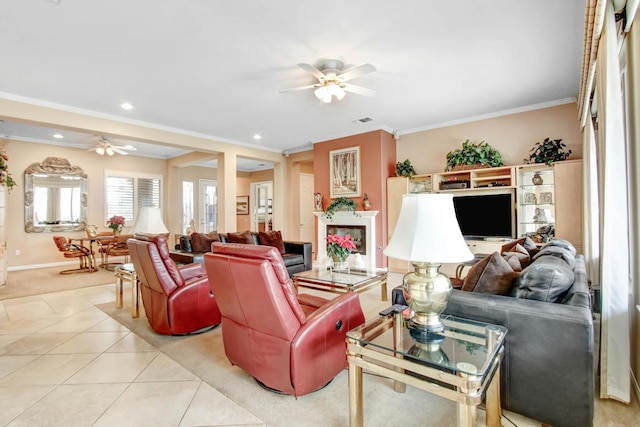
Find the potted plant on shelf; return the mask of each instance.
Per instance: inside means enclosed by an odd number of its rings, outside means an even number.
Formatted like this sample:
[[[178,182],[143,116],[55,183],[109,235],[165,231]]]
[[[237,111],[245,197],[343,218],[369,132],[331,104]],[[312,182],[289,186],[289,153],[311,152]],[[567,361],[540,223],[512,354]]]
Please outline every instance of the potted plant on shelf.
[[[556,161],[566,160],[572,152],[571,150],[564,151],[566,144],[562,143],[562,139],[551,140],[547,137],[542,141],[538,141],[530,151],[531,153],[528,159],[524,159],[524,163],[544,163],[548,165],[552,165]]]
[[[447,165],[445,171],[463,170],[474,169],[485,167],[496,167],[505,165],[499,152],[484,141],[477,144],[473,144],[467,139],[462,145],[461,149],[451,151],[446,155]]]
[[[354,200],[343,197],[338,197],[331,202],[324,211],[323,216],[330,220],[331,220],[335,212],[340,211],[351,211],[356,216],[356,204]]]
[[[403,162],[397,162],[396,165],[396,176],[400,176],[408,178],[410,178],[417,173],[416,172],[409,159],[407,159]]]

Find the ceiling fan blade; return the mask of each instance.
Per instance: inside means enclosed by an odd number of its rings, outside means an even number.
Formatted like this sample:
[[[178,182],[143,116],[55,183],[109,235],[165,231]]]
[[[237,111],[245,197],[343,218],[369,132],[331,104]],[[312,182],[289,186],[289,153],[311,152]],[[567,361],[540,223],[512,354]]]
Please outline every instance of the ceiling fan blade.
[[[347,83],[343,83],[345,84],[340,85],[344,90],[344,91],[366,96],[374,96],[376,92],[374,90],[355,85]]]
[[[315,88],[321,86],[318,84],[314,84],[312,85],[308,85],[297,87],[285,89],[281,89],[279,92],[283,93],[284,92],[298,91]]]
[[[339,74],[338,77],[344,82],[360,76],[369,73],[376,71],[376,69],[372,64],[366,63],[359,66],[354,67]]]
[[[123,150],[122,147],[119,147],[111,146],[111,149],[116,153],[122,155],[128,155],[127,151]]]
[[[125,146],[113,146],[112,144],[112,148],[117,148],[121,150],[136,151],[137,151],[137,148],[133,146],[129,145]]]
[[[326,78],[325,74],[313,66],[309,64],[305,63],[298,63],[297,65],[318,79],[326,79]]]

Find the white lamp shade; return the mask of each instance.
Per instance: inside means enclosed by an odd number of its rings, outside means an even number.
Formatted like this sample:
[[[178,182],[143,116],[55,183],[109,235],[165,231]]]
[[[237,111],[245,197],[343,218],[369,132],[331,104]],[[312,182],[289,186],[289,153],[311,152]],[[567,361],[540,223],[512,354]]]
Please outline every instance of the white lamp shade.
[[[383,252],[386,256],[407,261],[438,263],[452,263],[466,261],[472,259],[473,255],[469,249],[459,228],[453,204],[453,194],[407,194],[403,196],[401,209],[397,224],[391,240]]]
[[[148,207],[143,207],[139,209],[131,233],[134,234],[149,234],[153,235],[170,233],[163,221],[160,208]]]

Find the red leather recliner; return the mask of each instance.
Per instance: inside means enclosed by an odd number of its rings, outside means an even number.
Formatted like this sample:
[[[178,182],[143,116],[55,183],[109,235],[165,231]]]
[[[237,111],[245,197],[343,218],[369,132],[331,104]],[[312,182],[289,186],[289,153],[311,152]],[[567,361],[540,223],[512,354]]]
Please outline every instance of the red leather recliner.
[[[243,369],[267,387],[289,394],[301,396],[322,388],[347,366],[345,337],[347,332],[365,321],[358,294],[349,292],[331,300],[319,297],[297,293],[278,250],[271,246],[212,243],[213,252],[204,255],[206,269],[209,276],[216,278],[210,282],[222,315],[222,333],[226,354],[231,363]]]
[[[143,305],[150,325],[158,334],[173,335],[188,334],[220,323],[221,315],[211,290],[204,267],[200,263],[188,264],[178,267],[170,257],[166,238],[161,235],[152,237],[138,236],[127,241],[130,255],[139,281]]]

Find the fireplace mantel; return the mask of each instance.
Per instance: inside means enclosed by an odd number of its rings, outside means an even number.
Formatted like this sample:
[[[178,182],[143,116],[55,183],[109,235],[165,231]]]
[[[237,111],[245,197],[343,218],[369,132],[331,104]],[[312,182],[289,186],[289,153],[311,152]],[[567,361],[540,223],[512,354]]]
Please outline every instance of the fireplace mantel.
[[[333,212],[333,216],[330,220],[323,215],[323,212],[314,212],[315,216],[318,217],[318,244],[317,259],[320,261],[326,259],[326,246],[324,243],[326,237],[328,225],[361,226],[366,226],[366,255],[363,256],[366,268],[370,270],[376,270],[376,233],[375,218],[379,211],[357,211],[354,213],[346,211]],[[350,263],[353,263],[353,254],[349,258]]]

